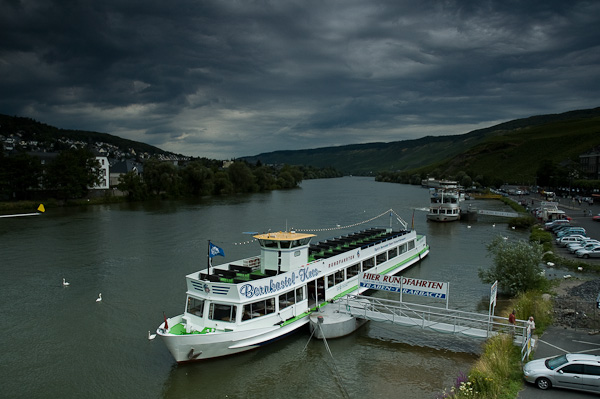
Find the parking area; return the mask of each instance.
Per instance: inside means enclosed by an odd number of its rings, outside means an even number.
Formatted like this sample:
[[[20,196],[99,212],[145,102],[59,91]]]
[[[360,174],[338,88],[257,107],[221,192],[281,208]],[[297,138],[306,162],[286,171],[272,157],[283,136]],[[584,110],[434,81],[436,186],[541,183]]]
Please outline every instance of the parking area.
[[[587,330],[576,330],[553,326],[547,329],[543,336],[537,339],[535,351],[532,358],[535,359],[560,355],[566,353],[582,353],[600,355],[600,334],[591,335]],[[518,395],[518,399],[560,399],[597,398],[598,394],[562,389],[551,389],[543,391],[531,384],[525,383],[524,388]]]
[[[582,204],[566,199],[556,199],[559,209],[565,212],[571,219],[571,226],[578,227],[584,227],[586,236],[596,239],[600,241],[600,222],[592,220],[593,216],[600,214],[600,203],[595,203],[591,204],[584,202]],[[532,195],[515,196],[511,196],[515,201],[527,203],[529,208],[536,208],[541,206],[542,202],[547,201],[538,194],[530,194]],[[576,259],[581,261],[600,265],[600,258],[588,258],[590,259],[577,258],[575,254],[571,254],[566,248],[556,245],[557,254],[568,259]]]

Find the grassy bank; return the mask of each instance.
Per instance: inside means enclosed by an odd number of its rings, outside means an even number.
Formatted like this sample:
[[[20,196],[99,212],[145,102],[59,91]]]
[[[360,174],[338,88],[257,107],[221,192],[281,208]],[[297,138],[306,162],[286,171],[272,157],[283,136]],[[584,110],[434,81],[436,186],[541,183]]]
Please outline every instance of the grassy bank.
[[[39,201],[28,201],[6,202],[0,202],[0,213],[4,213],[4,214],[16,212],[35,212],[40,204],[43,204],[46,209],[68,206],[83,206],[105,204],[118,203],[127,201],[125,197],[109,196],[104,196],[96,198],[67,200],[48,199],[41,202]]]
[[[487,340],[484,345],[482,355],[467,374],[459,374],[453,387],[439,395],[438,398],[458,399],[467,398],[496,399],[515,399],[523,384],[520,347],[514,345],[510,335],[500,334]],[[536,333],[540,334],[552,323],[552,302],[543,300],[541,291],[532,291],[520,295],[511,301],[506,308],[497,313],[507,315],[515,308],[517,318],[524,320],[533,314],[536,320]]]

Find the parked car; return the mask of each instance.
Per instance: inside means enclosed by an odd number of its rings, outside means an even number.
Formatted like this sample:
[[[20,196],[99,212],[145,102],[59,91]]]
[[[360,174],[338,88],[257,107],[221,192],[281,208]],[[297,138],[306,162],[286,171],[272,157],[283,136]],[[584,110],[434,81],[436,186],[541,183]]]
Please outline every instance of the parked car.
[[[563,224],[561,225],[553,226],[551,229],[551,230],[554,234],[558,234],[559,232],[564,231],[573,227],[577,227],[578,226],[573,226],[569,224]]]
[[[575,243],[567,245],[567,248],[569,252],[574,254],[577,250],[582,249],[590,249],[596,246],[596,245],[600,245],[600,241],[593,239],[588,239],[590,240],[585,240],[579,243]]]
[[[524,377],[527,382],[534,383],[539,388],[543,390],[553,387],[572,389],[599,393],[600,389],[600,356],[587,354],[564,354],[559,356],[534,360],[527,363],[523,369]]]
[[[593,216],[592,219],[594,221],[600,221],[600,214]]]
[[[570,227],[570,228],[563,230],[562,230],[557,233],[557,237],[562,237],[566,235],[570,235],[577,234],[585,235],[586,233],[585,229],[581,227]]]
[[[554,227],[564,225],[570,225],[570,221],[565,219],[559,219],[549,222],[545,223],[545,230],[550,230]]]
[[[576,256],[579,257],[587,259],[587,258],[594,257],[600,257],[600,245],[597,245],[592,248],[588,249],[580,249],[575,252]]]
[[[573,243],[578,243],[582,241],[587,238],[586,236],[579,234],[575,234],[571,235],[567,235],[556,239],[556,244],[559,246],[564,247],[568,245],[566,244]]]

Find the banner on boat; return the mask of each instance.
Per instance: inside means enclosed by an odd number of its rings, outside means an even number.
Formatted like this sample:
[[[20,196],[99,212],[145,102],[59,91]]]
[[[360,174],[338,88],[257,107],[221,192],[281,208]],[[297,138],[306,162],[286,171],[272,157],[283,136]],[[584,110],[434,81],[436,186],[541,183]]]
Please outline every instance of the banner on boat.
[[[359,286],[363,288],[381,290],[393,292],[400,292],[404,294],[423,296],[442,299],[448,299],[449,283],[432,281],[413,278],[408,278],[400,276],[389,276],[366,272],[361,274],[359,281]]]

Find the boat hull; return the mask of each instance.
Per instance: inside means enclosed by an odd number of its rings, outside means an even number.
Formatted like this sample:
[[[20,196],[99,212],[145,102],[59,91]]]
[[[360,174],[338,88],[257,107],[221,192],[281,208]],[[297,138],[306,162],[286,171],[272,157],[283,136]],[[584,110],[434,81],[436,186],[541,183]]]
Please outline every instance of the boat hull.
[[[427,219],[432,221],[439,222],[449,222],[456,221],[460,220],[460,214],[455,215],[441,214],[427,214]]]
[[[182,363],[197,361],[207,359],[232,355],[251,350],[285,337],[293,333],[307,324],[309,320],[308,315],[303,318],[295,321],[287,326],[283,327],[276,326],[248,331],[242,331],[222,333],[193,334],[179,335],[164,333],[164,330],[158,329],[157,334],[161,336],[167,347],[177,362]]]

